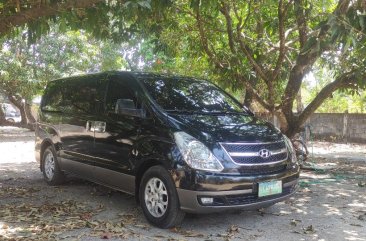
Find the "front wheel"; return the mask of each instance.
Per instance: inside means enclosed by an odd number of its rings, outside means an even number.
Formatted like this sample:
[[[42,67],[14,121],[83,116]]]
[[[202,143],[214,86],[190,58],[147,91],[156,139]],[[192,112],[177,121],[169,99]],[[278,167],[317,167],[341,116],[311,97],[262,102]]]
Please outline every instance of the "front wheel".
[[[60,170],[58,163],[58,162],[54,149],[50,146],[44,151],[42,161],[42,169],[44,178],[46,182],[50,185],[58,185],[63,183],[65,179],[64,173]]]
[[[139,191],[139,196],[142,208],[145,216],[150,223],[161,228],[170,228],[179,225],[183,221],[185,214],[184,212],[180,210],[179,202],[178,197],[175,186],[172,180],[170,175],[166,169],[161,166],[153,166],[145,172],[142,178]]]

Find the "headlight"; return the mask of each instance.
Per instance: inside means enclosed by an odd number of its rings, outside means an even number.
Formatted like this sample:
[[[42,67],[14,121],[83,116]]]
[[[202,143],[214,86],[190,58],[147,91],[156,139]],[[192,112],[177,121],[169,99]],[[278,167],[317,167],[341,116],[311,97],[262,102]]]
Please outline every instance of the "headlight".
[[[291,156],[291,162],[295,164],[297,164],[298,163],[296,155],[296,152],[291,141],[287,136],[283,135],[285,140],[286,145],[289,152],[290,158]]]
[[[184,132],[175,132],[174,135],[175,141],[186,163],[191,167],[195,169],[209,171],[213,171],[218,172],[223,170],[224,168],[222,165],[205,145],[193,137]]]

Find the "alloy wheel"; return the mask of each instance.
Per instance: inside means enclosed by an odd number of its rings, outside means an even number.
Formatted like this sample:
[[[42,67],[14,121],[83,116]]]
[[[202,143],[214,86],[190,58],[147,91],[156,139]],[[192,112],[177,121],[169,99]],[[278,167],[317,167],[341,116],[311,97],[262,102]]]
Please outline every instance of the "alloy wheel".
[[[162,180],[158,179],[160,178],[153,177],[146,183],[144,195],[145,198],[145,202],[147,209],[151,215],[157,218],[159,218],[163,216],[166,212],[168,207],[168,194],[167,189],[165,185]]]
[[[46,177],[50,180],[54,177],[55,171],[55,159],[52,153],[47,153],[47,154],[44,161],[45,162],[44,166],[44,170]]]

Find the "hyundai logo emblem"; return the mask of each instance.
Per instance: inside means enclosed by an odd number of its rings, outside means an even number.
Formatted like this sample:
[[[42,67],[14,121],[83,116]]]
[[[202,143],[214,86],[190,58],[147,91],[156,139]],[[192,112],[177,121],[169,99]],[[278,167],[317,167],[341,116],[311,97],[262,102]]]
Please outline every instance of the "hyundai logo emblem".
[[[258,153],[260,157],[265,158],[267,158],[271,156],[271,154],[269,150],[265,149],[261,149]]]

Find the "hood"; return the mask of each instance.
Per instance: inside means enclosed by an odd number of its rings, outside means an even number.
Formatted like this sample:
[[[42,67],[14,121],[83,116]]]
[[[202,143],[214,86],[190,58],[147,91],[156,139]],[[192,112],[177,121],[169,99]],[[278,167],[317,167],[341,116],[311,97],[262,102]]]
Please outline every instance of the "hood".
[[[249,115],[226,114],[220,115],[198,114],[187,115],[179,114],[171,114],[169,119],[177,123],[185,125],[182,130],[190,134],[203,141],[208,141],[212,143],[217,142],[270,142],[277,141],[282,139],[282,134],[269,123]]]

